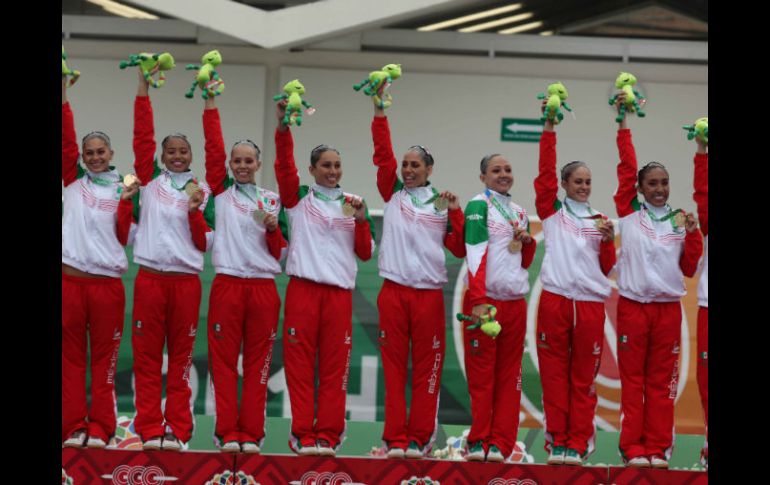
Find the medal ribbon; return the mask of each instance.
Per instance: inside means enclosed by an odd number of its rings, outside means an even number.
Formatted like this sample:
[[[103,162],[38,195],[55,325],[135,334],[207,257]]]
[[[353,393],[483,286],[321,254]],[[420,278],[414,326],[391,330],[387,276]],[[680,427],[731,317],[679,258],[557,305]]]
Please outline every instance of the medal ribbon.
[[[518,226],[518,221],[514,221],[513,217],[510,214],[496,199],[491,193],[489,189],[485,189],[485,196],[504,218],[512,227],[517,228]]]
[[[601,214],[597,213],[594,214],[590,206],[588,206],[588,210],[591,215],[587,216],[580,216],[575,213],[570,207],[565,197],[564,205],[568,213],[576,218],[581,219],[586,219],[593,220],[603,218]]]
[[[115,180],[109,180],[101,177],[97,174],[93,173],[87,171],[86,173],[90,181],[95,184],[101,186],[108,187],[112,185],[120,182],[120,175],[116,173],[107,172],[111,179],[114,174]]]
[[[243,194],[243,195],[257,206],[258,210],[264,210],[265,205],[268,205],[269,199],[263,196],[259,196],[259,189],[255,187],[257,195],[256,199],[252,198],[244,188],[242,188],[240,184],[236,183],[236,190]]]
[[[175,189],[179,191],[183,191],[186,187],[188,184],[192,183],[197,185],[198,181],[195,177],[193,177],[185,182],[181,187],[177,186],[175,182],[173,177],[169,171],[165,171],[170,181],[171,186]]]
[[[335,202],[339,201],[342,206],[348,199],[349,198],[345,197],[344,193],[342,194],[338,197],[333,199],[320,192],[313,189],[314,190],[312,190],[316,198],[326,202]]]
[[[651,220],[657,222],[663,222],[669,219],[673,229],[675,229],[678,227],[673,218],[679,213],[683,212],[682,209],[672,210],[666,203],[666,207],[670,211],[664,216],[660,218],[656,217],[652,212],[645,203],[643,205],[646,211]]]
[[[423,202],[418,199],[412,194],[410,192],[406,191],[415,207],[424,207],[436,200],[439,196],[438,191],[433,187],[431,187],[433,194],[430,198]]]

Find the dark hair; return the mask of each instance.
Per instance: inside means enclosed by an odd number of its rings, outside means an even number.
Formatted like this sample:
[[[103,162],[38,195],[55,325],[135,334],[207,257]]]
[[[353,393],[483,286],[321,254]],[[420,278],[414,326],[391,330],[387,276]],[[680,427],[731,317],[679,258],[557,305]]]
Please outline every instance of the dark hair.
[[[489,163],[491,159],[497,156],[502,156],[502,155],[498,153],[493,153],[495,154],[489,154],[484,156],[482,159],[480,163],[480,170],[482,174],[486,174],[487,169]]]
[[[98,131],[93,131],[83,136],[81,144],[84,146],[86,142],[94,138],[102,139],[108,147],[112,150],[110,138],[104,132]]]
[[[187,138],[186,135],[176,132],[178,133],[172,133],[165,137],[162,141],[162,149],[165,150],[166,145],[169,140],[173,138],[175,138],[182,139],[187,145],[189,150],[192,151],[190,143]]]
[[[590,170],[585,162],[579,161],[572,161],[563,166],[561,170],[561,181],[568,181],[571,174],[575,172],[578,168],[583,167]]]
[[[667,170],[664,165],[656,161],[652,161],[647,164],[641,168],[638,172],[637,179],[638,185],[641,186],[646,173],[653,169],[658,168],[662,169],[667,175],[669,175]]]
[[[248,139],[244,139],[242,140],[236,141],[233,145],[231,149],[231,153],[237,145],[248,145],[254,148],[256,152],[256,157],[258,161],[260,159],[261,151],[257,145],[252,140]]]
[[[434,159],[432,155],[428,149],[421,145],[413,145],[408,148],[408,151],[414,151],[419,153],[422,159],[426,166],[430,166],[434,165]]]
[[[315,167],[322,154],[327,151],[333,151],[340,155],[340,152],[336,148],[329,146],[325,144],[320,144],[311,150],[310,160],[311,166]]]

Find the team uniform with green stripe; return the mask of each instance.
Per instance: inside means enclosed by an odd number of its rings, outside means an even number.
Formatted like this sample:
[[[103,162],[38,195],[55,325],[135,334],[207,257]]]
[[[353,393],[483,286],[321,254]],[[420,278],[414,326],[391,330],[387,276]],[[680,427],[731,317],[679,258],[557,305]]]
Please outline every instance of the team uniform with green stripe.
[[[344,439],[347,385],[352,344],[352,296],[357,270],[356,256],[365,261],[370,259],[374,246],[373,224],[367,212],[364,222],[357,222],[353,216],[344,216],[342,206],[345,200],[353,195],[336,188],[326,188],[314,183],[312,187],[301,186],[294,158],[294,146],[290,130],[275,130],[276,151],[275,171],[281,200],[288,216],[290,240],[286,273],[291,277],[286,293],[283,343],[286,378],[291,406],[292,418],[289,446],[296,452],[303,447],[315,446],[317,441],[325,441],[336,450]],[[316,359],[318,363],[319,384],[315,400],[315,379]]]
[[[675,224],[670,206],[658,207],[637,200],[637,161],[630,130],[620,128],[616,134],[620,161],[617,168],[619,186],[614,196],[617,212],[620,218],[619,226],[622,242],[617,265],[619,297],[617,310],[618,360],[621,382],[621,430],[619,446],[622,457],[626,461],[639,456],[662,456],[669,460],[674,440],[674,407],[677,391],[682,314],[680,298],[686,294],[684,276],[691,277],[695,274],[702,249],[702,237],[699,231],[688,232]]]
[[[88,436],[101,439],[106,443],[114,435],[116,426],[116,401],[114,389],[114,370],[123,328],[125,297],[121,276],[127,269],[128,263],[123,247],[128,241],[135,227],[132,223],[132,202],[120,200],[121,189],[120,176],[113,167],[108,172],[95,173],[85,170],[78,164],[79,152],[75,131],[73,114],[68,102],[62,105],[62,181],[64,186],[62,224],[62,264],[90,274],[94,277],[80,277],[62,273],[62,361],[62,442],[76,431],[85,430]],[[90,346],[91,395],[90,410],[87,403],[86,374]]]
[[[190,171],[177,173],[161,168],[154,160],[156,148],[152,107],[148,96],[137,96],[134,105],[134,168],[142,184],[140,191],[141,208],[134,249],[134,261],[141,266],[135,281],[132,340],[134,371],[136,383],[135,402],[137,412],[134,425],[143,442],[172,432],[183,444],[190,440],[194,425],[190,397],[189,375],[196,332],[201,294],[201,285],[198,273],[203,270],[205,252],[211,248],[214,234],[211,230],[214,206],[210,188]],[[204,201],[198,210],[190,212],[184,186],[195,181],[204,192]],[[163,387],[161,370],[164,344],[168,345],[168,372],[166,378],[166,402],[164,411],[160,407]],[[185,274],[163,274],[165,272]]]
[[[463,233],[463,213],[461,209],[439,211],[433,206],[439,192],[429,183],[423,187],[406,188],[397,175],[397,162],[393,153],[387,117],[373,117],[372,133],[375,150],[373,160],[378,169],[377,186],[385,203],[383,229],[378,262],[379,272],[384,281],[377,300],[379,315],[379,342],[385,380],[385,420],[382,438],[389,448],[405,448],[414,441],[425,454],[429,452],[435,439],[441,377],[445,348],[445,319],[443,286],[447,281],[444,247],[460,258],[465,256]],[[405,391],[411,343],[412,365],[411,403],[407,420]]]
[[[510,252],[508,246],[513,237],[514,227],[529,228],[529,221],[525,210],[512,202],[509,196],[487,189],[469,202],[465,210],[465,235],[468,271],[467,278],[468,289],[464,297],[463,312],[469,315],[475,305],[490,304],[497,308],[497,319],[503,329],[494,340],[479,329],[464,330],[465,365],[471,400],[472,425],[467,440],[469,447],[480,442],[486,451],[494,444],[506,458],[513,453],[518,429],[521,389],[521,363],[526,325],[526,304],[524,298],[529,291],[528,268],[534,258],[536,243],[534,239],[517,252]],[[508,217],[501,214],[501,207]]]

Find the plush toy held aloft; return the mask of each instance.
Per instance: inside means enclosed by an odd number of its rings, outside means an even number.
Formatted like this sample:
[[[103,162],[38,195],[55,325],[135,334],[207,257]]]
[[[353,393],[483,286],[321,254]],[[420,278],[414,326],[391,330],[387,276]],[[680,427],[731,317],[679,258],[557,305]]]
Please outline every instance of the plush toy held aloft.
[[[72,76],[68,83],[70,87],[76,83],[80,76],[80,71],[76,70],[72,70],[67,67],[66,62],[66,55],[63,45],[62,48],[62,76]]]
[[[547,93],[540,93],[537,95],[537,99],[547,99],[546,105],[542,114],[541,121],[550,120],[553,124],[557,124],[562,121],[564,116],[560,108],[562,107],[571,112],[572,110],[566,102],[568,95],[567,89],[561,82],[557,82],[548,86]]]
[[[688,140],[692,140],[693,138],[697,138],[702,141],[706,145],[708,145],[708,117],[704,117],[696,120],[693,125],[684,125],[683,128],[688,131],[687,138]]]
[[[481,317],[478,323],[475,323],[466,327],[466,329],[472,330],[470,329],[480,328],[482,332],[491,337],[494,338],[501,332],[501,325],[494,319],[497,311],[495,306],[486,304],[487,311]],[[458,313],[456,316],[459,321],[469,321],[474,322],[474,317]]]
[[[131,66],[139,66],[146,81],[155,88],[159,88],[165,84],[166,80],[164,71],[172,70],[175,66],[175,62],[173,57],[169,52],[159,54],[153,53],[142,53],[129,55],[128,61],[121,61],[119,66],[121,70]],[[158,74],[157,80],[152,77],[156,74]]]
[[[286,110],[285,115],[282,121],[282,125],[291,125],[296,123],[297,126],[301,126],[302,120],[302,110],[303,106],[307,109],[306,113],[311,116],[315,111],[309,103],[303,100],[301,96],[305,93],[305,88],[297,78],[286,84],[283,88],[284,94],[278,94],[273,97],[274,101],[287,100]]]
[[[375,104],[382,109],[389,108],[392,104],[392,96],[386,92],[393,80],[397,79],[402,76],[401,64],[389,64],[384,66],[380,71],[374,71],[369,74],[368,78],[353,86],[355,91],[359,91],[364,88],[364,94],[372,97]]]
[[[203,55],[201,61],[201,65],[189,64],[184,68],[187,70],[197,70],[197,73],[189,91],[185,95],[188,99],[193,97],[196,86],[201,89],[203,99],[220,95],[225,90],[225,85],[215,68],[222,63],[222,58],[219,50],[213,50]]]
[[[647,116],[642,110],[646,98],[639,92],[632,87],[637,83],[636,77],[632,74],[625,72],[621,72],[617,78],[615,83],[615,87],[622,90],[625,94],[625,102],[621,104],[618,116],[616,118],[616,122],[621,122],[626,111],[630,113],[636,113],[639,118]],[[609,104],[614,105],[618,96],[617,94],[609,99]]]

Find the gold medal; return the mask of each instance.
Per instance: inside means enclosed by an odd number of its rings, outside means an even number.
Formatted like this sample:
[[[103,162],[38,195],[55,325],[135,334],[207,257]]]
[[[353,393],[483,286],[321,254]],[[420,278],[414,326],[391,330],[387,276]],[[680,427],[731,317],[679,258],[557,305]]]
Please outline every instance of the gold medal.
[[[130,187],[134,185],[139,183],[139,179],[133,174],[126,174],[123,179],[123,183],[126,187]]]
[[[679,227],[683,227],[685,224],[686,220],[686,216],[684,212],[678,212],[674,217],[674,221],[675,225]]]
[[[434,200],[434,206],[436,210],[440,212],[445,210],[449,207],[449,203],[448,199],[441,197],[439,197]]]
[[[263,223],[268,214],[268,213],[261,209],[257,209],[251,213],[254,220],[258,223]]]
[[[345,202],[342,206],[342,210],[345,217],[350,217],[354,215],[356,211],[356,210],[352,205],[350,202]]]
[[[597,218],[595,222],[595,228],[598,230],[604,227],[605,226],[605,222],[603,218]]]
[[[513,239],[508,243],[508,248],[509,252],[514,253],[521,251],[522,247],[522,242],[519,240]]]
[[[189,196],[187,197],[192,197],[200,188],[197,184],[193,183],[190,183],[185,186],[185,193]]]

